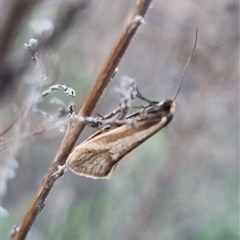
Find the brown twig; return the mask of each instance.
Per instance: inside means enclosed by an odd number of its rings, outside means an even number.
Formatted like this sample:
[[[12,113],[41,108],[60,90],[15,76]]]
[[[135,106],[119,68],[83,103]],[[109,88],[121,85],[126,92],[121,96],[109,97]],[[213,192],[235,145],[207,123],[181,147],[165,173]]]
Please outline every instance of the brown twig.
[[[85,102],[82,107],[78,114],[80,116],[89,116],[92,112],[96,104],[104,90],[108,84],[111,77],[114,72],[131,41],[138,28],[141,24],[143,19],[149,7],[153,0],[139,0],[134,9],[132,13],[131,18],[122,32],[101,71]],[[57,170],[59,165],[63,165],[65,162],[80,134],[85,126],[83,123],[74,122],[70,127],[66,134],[54,159],[49,168],[45,177],[36,193],[32,202],[29,207],[25,215],[19,228],[19,230],[13,238],[15,240],[23,240],[27,235],[36,217],[42,209],[44,205],[45,200],[54,184],[56,179],[52,177]]]

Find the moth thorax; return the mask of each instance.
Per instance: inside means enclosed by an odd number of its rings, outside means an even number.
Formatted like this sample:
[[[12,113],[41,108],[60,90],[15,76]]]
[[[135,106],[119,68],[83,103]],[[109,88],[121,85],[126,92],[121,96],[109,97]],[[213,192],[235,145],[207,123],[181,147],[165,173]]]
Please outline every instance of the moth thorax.
[[[174,114],[176,109],[176,103],[175,101],[171,99],[168,99],[163,102],[162,103],[163,110],[166,112],[168,112],[172,114]]]

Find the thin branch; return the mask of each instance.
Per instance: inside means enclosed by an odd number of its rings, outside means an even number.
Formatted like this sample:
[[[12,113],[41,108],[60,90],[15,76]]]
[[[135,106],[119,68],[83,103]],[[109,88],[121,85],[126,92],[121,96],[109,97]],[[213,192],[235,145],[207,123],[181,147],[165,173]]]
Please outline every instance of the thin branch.
[[[98,101],[101,95],[108,84],[113,74],[121,59],[129,45],[139,26],[140,26],[147,11],[153,0],[139,0],[132,12],[130,21],[127,23],[109,56],[93,86],[86,100],[78,114],[80,116],[89,116],[92,112]],[[80,134],[85,127],[84,123],[74,122],[70,127],[64,137],[56,156],[51,164],[43,181],[39,187],[21,223],[19,230],[13,238],[15,240],[21,240],[25,239],[35,219],[44,206],[45,201],[54,184],[57,179],[51,177],[58,169],[59,165],[64,165],[67,157],[70,153]]]

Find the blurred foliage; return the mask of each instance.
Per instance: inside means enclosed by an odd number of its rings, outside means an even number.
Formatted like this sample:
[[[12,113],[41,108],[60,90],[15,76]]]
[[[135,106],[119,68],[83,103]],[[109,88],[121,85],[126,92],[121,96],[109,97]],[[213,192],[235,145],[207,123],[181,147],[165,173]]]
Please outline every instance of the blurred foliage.
[[[58,180],[49,197],[44,208],[34,224],[28,238],[36,240],[65,239],[93,239],[104,240],[117,239],[212,240],[239,239],[239,173],[238,169],[239,149],[239,28],[239,1],[212,1],[175,0],[171,1],[155,1],[146,18],[146,22],[141,28],[119,66],[120,70],[119,74],[106,90],[94,113],[106,114],[117,106],[118,99],[113,90],[118,83],[119,76],[126,75],[135,78],[142,93],[149,99],[160,100],[173,96],[177,88],[182,69],[192,48],[195,29],[199,28],[199,36],[197,48],[187,71],[181,91],[177,100],[180,106],[173,122],[165,129],[157,134],[123,159],[117,168],[111,180],[94,180],[76,176],[69,171]],[[52,49],[59,57],[59,77],[58,82],[74,88],[78,95],[74,98],[70,98],[60,92],[53,95],[67,104],[74,101],[78,111],[111,49],[131,8],[135,1],[123,0],[100,1],[92,0],[81,19],[76,18],[74,24]],[[26,141],[16,156],[19,166],[14,179],[9,182],[7,194],[3,200],[3,207],[9,211],[9,216],[1,218],[2,239],[9,239],[9,234],[14,224],[19,224],[61,141],[63,134],[56,131],[32,138]],[[17,51],[23,51],[23,44],[36,34],[36,22],[40,26],[43,21],[54,19],[59,1],[51,0],[38,5],[25,21],[18,33],[18,37],[13,49]],[[34,75],[31,68],[19,81],[17,91],[13,93],[3,107],[2,124],[6,124],[17,112],[25,101],[28,82]],[[54,107],[49,107],[48,98],[38,105],[46,111],[54,112]],[[78,142],[83,140],[96,130],[86,127]],[[46,74],[52,76],[54,68],[49,67]],[[6,7],[9,2],[3,1]]]

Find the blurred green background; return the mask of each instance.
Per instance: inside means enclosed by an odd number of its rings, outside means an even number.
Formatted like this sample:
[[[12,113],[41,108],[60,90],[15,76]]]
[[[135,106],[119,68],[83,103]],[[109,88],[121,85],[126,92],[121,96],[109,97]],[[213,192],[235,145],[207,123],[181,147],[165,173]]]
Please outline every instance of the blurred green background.
[[[119,65],[120,72],[107,88],[93,114],[106,114],[117,106],[119,100],[114,91],[122,74],[136,79],[138,87],[146,98],[160,101],[173,96],[177,90],[182,69],[193,46],[195,29],[199,29],[198,42],[196,50],[187,71],[182,88],[177,100],[179,106],[172,123],[125,157],[120,163],[110,180],[93,180],[78,176],[68,171],[59,179],[48,197],[44,208],[35,221],[27,239],[42,240],[58,239],[111,240],[127,239],[132,240],[158,239],[169,240],[214,240],[239,239],[239,171],[238,167],[239,149],[239,1],[233,0],[204,1],[182,0],[155,1],[133,41]],[[87,7],[57,44],[53,46],[54,51],[59,57],[59,82],[75,89],[77,96],[73,99],[60,92],[53,95],[67,104],[74,101],[76,105],[76,111],[80,108],[96,78],[136,1],[124,0],[108,0],[104,1],[90,0]],[[9,239],[9,234],[14,224],[18,225],[23,217],[57,150],[63,136],[58,130],[26,140],[15,156],[19,164],[15,178],[8,182],[6,194],[2,200],[2,206],[9,211],[9,215],[1,218],[2,239]],[[46,21],[53,21],[58,13],[59,6],[64,5],[62,0],[41,1],[23,23],[13,47],[14,51],[22,51],[24,43],[36,35],[37,25],[43,28]],[[26,98],[29,79],[33,78],[33,69],[22,75],[17,89],[2,107],[2,126],[6,125],[18,112]],[[46,111],[54,113],[54,107],[49,105],[49,96],[38,106]],[[55,69],[51,65],[51,58],[45,63],[47,76],[53,76]],[[79,143],[96,130],[86,127],[78,142]],[[7,12],[9,1],[4,0],[3,5]]]

